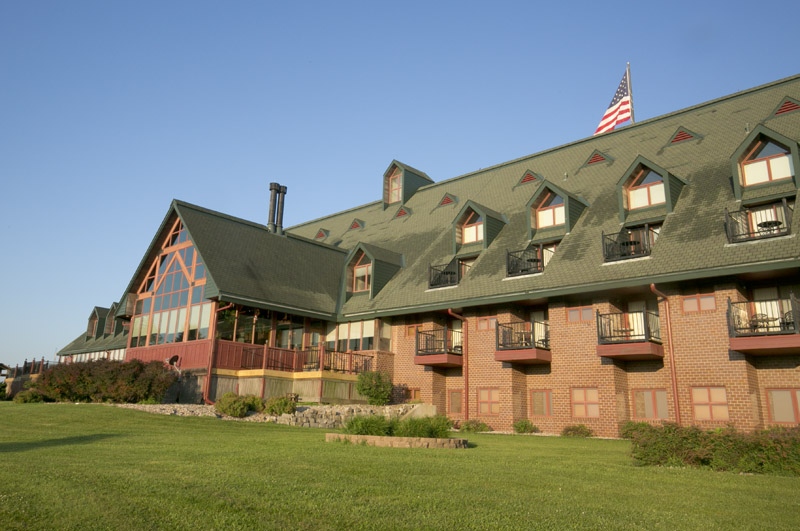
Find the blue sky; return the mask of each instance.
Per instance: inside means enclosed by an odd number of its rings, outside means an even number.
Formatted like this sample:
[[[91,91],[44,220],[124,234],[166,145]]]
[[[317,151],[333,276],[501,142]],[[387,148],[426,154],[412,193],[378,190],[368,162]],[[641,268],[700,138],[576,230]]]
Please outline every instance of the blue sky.
[[[576,2],[539,6],[537,2],[386,2],[24,1],[0,2],[0,177],[3,183],[0,198],[0,276],[4,281],[0,320],[0,362],[14,364],[33,357],[50,357],[84,330],[91,308],[118,300],[174,197],[265,224],[270,181],[287,185],[286,226],[380,199],[382,174],[393,158],[418,168],[439,181],[592,135],[629,61],[631,65],[636,119],[640,121],[798,73],[795,31],[778,31],[782,17],[797,5],[785,2],[726,2],[614,3]]]

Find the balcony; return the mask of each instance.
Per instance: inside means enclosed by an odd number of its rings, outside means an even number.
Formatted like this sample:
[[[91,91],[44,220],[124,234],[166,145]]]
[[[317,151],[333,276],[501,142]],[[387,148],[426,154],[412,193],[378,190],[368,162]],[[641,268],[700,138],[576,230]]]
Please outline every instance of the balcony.
[[[508,363],[529,364],[550,364],[551,356],[549,340],[549,323],[534,321],[532,322],[517,322],[505,324],[498,323],[496,329],[496,343],[495,360]]]
[[[728,318],[730,337],[730,349],[750,355],[796,355],[800,353],[800,304],[794,295],[790,294],[789,298],[767,300],[736,302],[728,302]]]
[[[460,280],[460,273],[457,260],[453,260],[449,264],[437,265],[431,265],[429,268],[429,289],[438,288],[457,285]]]
[[[441,368],[458,367],[463,365],[462,330],[454,330],[448,327],[441,327],[433,330],[418,330],[416,336],[416,354],[414,360],[415,364]]]
[[[657,313],[646,311],[605,314],[597,313],[598,341],[597,352],[599,356],[626,361],[633,361],[663,359],[664,354],[661,342],[659,317]]]
[[[537,273],[541,273],[549,262],[555,252],[551,248],[538,245],[519,251],[507,251],[507,276],[511,277]]]
[[[727,236],[730,243],[736,243],[788,235],[791,231],[793,209],[784,198],[782,202],[739,210],[734,212],[725,211],[725,224]]]
[[[655,228],[647,225],[638,228],[626,229],[615,235],[609,235],[601,234],[604,260],[608,262],[647,256],[651,254],[652,245],[656,240],[658,236],[658,232]]]

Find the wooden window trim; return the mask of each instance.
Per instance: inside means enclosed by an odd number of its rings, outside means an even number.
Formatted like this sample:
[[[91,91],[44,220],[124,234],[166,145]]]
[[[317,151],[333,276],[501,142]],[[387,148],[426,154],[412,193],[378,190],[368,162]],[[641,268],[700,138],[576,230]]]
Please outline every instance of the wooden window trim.
[[[692,413],[695,421],[702,422],[730,422],[730,408],[727,393],[727,388],[724,386],[713,386],[692,386],[690,390],[691,394]],[[728,409],[728,418],[724,419],[714,419],[713,406],[725,405]],[[726,400],[723,402],[715,402],[711,400],[711,389],[721,389],[725,390],[725,396]],[[695,413],[695,406],[708,406],[710,418],[706,419],[697,419]],[[695,402],[694,391],[696,389],[703,389],[707,391],[708,402]]]
[[[767,138],[767,141],[761,140],[757,141],[754,146],[743,159],[740,164],[741,170],[742,186],[747,187],[766,183],[760,183],[749,185],[745,183],[745,166],[759,162],[768,161],[774,158],[789,156],[791,157],[791,151],[786,148],[779,143]],[[753,153],[763,144],[769,143],[769,141],[787,151],[785,153],[777,154],[764,157],[754,158],[751,159]],[[767,163],[767,171],[768,183],[789,179],[793,177],[792,175],[785,177],[773,178],[771,170],[771,164]]]
[[[769,422],[772,424],[778,424],[780,425],[791,426],[800,424],[800,388],[767,388],[765,391],[765,395]],[[773,412],[770,404],[769,393],[772,391],[790,391],[792,398],[792,404],[795,421],[793,422],[787,422],[777,421],[773,419]]]
[[[574,387],[570,389],[571,416],[574,418],[600,418],[600,409],[599,388],[595,387]],[[583,404],[587,412],[587,415],[579,416],[575,414],[575,405]],[[589,401],[586,397],[587,391],[592,390],[598,391],[597,392],[598,397],[596,402]],[[573,392],[576,390],[583,390],[585,399],[582,401],[575,401]],[[598,410],[598,415],[588,415],[588,406],[597,404]]]
[[[552,410],[551,406],[552,398],[552,390],[548,389],[530,389],[530,399],[531,403],[530,412],[530,417],[535,418],[552,417]],[[542,415],[538,415],[534,413],[533,408],[533,397],[534,393],[545,393],[545,403],[546,413]]]
[[[574,324],[592,322],[594,319],[594,313],[592,305],[581,305],[579,306],[572,306],[566,307],[565,312],[565,316],[567,324]],[[579,312],[580,319],[576,321],[569,320],[569,312],[572,310],[578,310]],[[591,318],[587,319],[583,319],[583,310],[588,309],[592,310],[591,312]]]
[[[416,324],[414,325],[406,325],[406,337],[416,337],[416,332],[422,328],[422,324]]]
[[[483,316],[477,317],[476,329],[480,331],[487,331],[496,329],[497,319],[497,315],[493,316]],[[488,323],[487,325],[483,325],[484,323]]]
[[[549,190],[543,199],[539,202],[539,206],[535,207],[534,214],[535,224],[536,228],[544,228],[557,227],[566,224],[566,211],[565,214],[565,222],[557,224],[556,221],[555,209],[560,208],[565,208],[566,200],[562,197],[562,204],[543,206],[558,195]],[[539,220],[539,213],[547,211],[548,210],[553,210],[552,217],[553,223],[548,225],[540,225]]]
[[[695,313],[699,313],[714,312],[717,310],[716,303],[716,297],[714,293],[701,293],[697,292],[699,293],[688,295],[683,295],[682,298],[682,305],[681,303],[682,312],[686,314]],[[710,309],[702,309],[700,302],[700,299],[710,297],[714,303],[714,307]],[[696,300],[698,310],[686,310],[684,301],[692,299]]]
[[[661,418],[657,416],[651,417],[641,416],[637,414],[639,413],[636,409],[636,392],[650,393],[650,397],[652,404],[653,412],[657,415],[658,408],[657,405],[656,392],[666,392],[666,388],[636,388],[631,390],[631,394],[633,414],[632,419],[639,420],[666,420],[669,418],[668,403],[668,395],[666,396],[667,402],[667,417]]]
[[[662,205],[666,203],[666,199],[662,201],[658,203],[654,203],[651,196],[651,192],[650,188],[657,185],[664,185],[664,180],[639,186],[632,186],[627,189],[628,201],[629,210],[636,210],[653,206]],[[631,203],[630,193],[634,191],[647,188],[647,204],[642,206],[636,207],[630,207]],[[666,197],[666,192],[665,194],[665,199]]]
[[[482,233],[480,238],[478,238],[478,227],[483,225],[484,223],[482,216],[481,216],[473,210],[471,210],[467,218],[461,228],[462,244],[468,244],[480,242],[484,240],[484,236]],[[468,242],[466,240],[466,230],[472,227],[475,227],[475,236],[477,238]],[[477,219],[477,221],[470,223],[473,219]]]
[[[495,417],[500,416],[501,403],[500,396],[500,389],[497,387],[482,387],[477,389],[476,394],[476,401],[477,411],[476,416],[490,416]],[[487,401],[480,401],[480,392],[483,390],[489,391]],[[480,413],[480,409],[481,404],[488,404],[488,413]],[[491,400],[491,391],[497,391],[497,395],[498,397],[496,401]],[[498,413],[491,413],[492,404],[497,404]]]
[[[402,201],[402,186],[400,177],[401,177],[400,173],[395,170],[392,175],[389,176],[389,195],[387,199],[389,204],[393,204]],[[392,200],[394,192],[398,193],[397,194],[397,199]]]

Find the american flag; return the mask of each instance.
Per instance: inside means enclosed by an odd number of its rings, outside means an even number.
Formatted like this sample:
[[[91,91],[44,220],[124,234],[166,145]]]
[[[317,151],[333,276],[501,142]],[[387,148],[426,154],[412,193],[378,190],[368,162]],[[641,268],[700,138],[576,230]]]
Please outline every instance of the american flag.
[[[631,117],[632,103],[629,91],[629,72],[626,70],[613,98],[594,134],[595,135],[613,130],[616,125],[630,119]]]

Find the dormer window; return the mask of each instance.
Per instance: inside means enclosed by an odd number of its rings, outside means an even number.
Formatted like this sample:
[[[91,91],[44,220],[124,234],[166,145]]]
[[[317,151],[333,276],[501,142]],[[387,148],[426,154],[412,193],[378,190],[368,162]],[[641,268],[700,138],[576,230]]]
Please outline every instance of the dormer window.
[[[666,203],[663,177],[646,166],[640,165],[630,179],[625,191],[626,206],[628,210],[632,210]]]
[[[789,149],[761,135],[743,158],[741,162],[743,182],[743,186],[751,186],[794,177],[794,169],[791,155]]]
[[[402,187],[401,180],[402,171],[396,166],[393,171],[388,178],[388,185],[389,189],[388,202],[390,204],[398,202],[401,200],[401,191]]]
[[[94,316],[89,319],[87,330],[87,338],[93,338],[96,336],[98,321],[97,317]]]
[[[371,283],[372,273],[372,266],[371,262],[364,252],[361,250],[355,259],[353,269],[353,277],[352,292],[355,293],[369,291]]]
[[[544,196],[538,207],[535,207],[535,212],[536,228],[540,229],[550,227],[562,225],[565,223],[565,204],[564,200],[561,196],[550,191]]]
[[[484,237],[484,222],[483,217],[470,208],[465,214],[463,223],[461,229],[462,239],[461,244],[468,244],[483,241]]]

